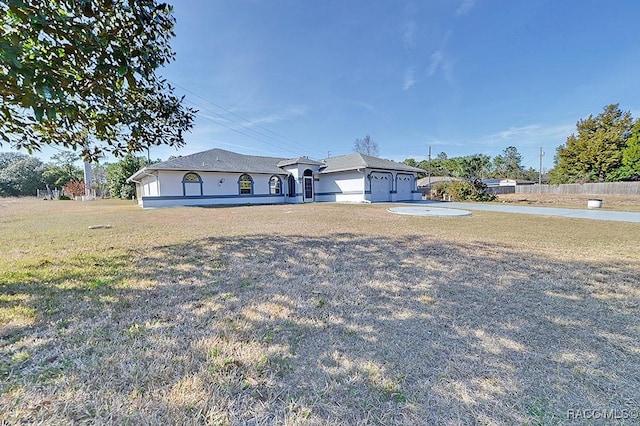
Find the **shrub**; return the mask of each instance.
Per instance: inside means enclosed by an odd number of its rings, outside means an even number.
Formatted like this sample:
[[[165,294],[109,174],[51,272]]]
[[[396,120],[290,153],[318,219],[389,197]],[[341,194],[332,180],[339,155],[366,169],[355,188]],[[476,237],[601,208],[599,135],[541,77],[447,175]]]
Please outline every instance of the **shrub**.
[[[441,199],[443,194],[446,194],[453,201],[494,201],[497,197],[493,194],[485,193],[486,185],[485,185],[478,181],[472,183],[465,181],[455,181],[448,183],[440,182],[435,184],[432,188],[431,192],[432,198]]]
[[[433,184],[430,190],[430,198],[433,199],[441,200],[444,194],[448,193],[447,192],[448,183],[446,182],[435,182],[437,183]]]
[[[58,196],[58,200],[70,200],[72,199],[68,196],[63,194],[61,194]]]
[[[448,196],[450,196],[453,201],[459,201],[470,200],[474,190],[473,185],[467,182],[463,181],[454,181],[449,184],[446,192]]]
[[[80,196],[85,195],[86,191],[84,182],[74,181],[70,181],[70,182],[63,186],[63,193],[67,195],[76,196]]]

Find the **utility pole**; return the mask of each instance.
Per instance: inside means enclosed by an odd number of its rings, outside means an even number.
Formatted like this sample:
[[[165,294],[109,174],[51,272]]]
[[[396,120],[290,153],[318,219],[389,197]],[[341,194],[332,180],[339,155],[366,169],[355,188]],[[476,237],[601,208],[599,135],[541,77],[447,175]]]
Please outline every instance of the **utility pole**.
[[[538,181],[539,189],[539,193],[543,192],[542,191],[541,184],[542,184],[543,164],[543,158],[544,154],[543,147],[540,147],[539,156],[539,177]]]
[[[428,149],[428,184],[430,187],[431,181],[431,146],[429,146]]]

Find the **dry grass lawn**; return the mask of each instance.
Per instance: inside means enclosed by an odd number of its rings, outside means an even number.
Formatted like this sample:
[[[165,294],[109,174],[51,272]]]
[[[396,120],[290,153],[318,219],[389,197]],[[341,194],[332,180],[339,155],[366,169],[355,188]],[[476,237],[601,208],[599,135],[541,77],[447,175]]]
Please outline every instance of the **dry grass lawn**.
[[[585,209],[589,199],[600,199],[603,201],[602,210],[608,210],[638,212],[640,211],[640,196],[635,195],[573,195],[541,194],[516,193],[512,194],[502,194],[498,196],[498,202],[528,205],[574,208]]]
[[[478,212],[463,218],[410,217],[387,213],[385,205],[349,205],[325,204],[143,210],[130,202],[107,201],[86,202],[0,199],[0,424],[299,424],[454,424],[583,424],[588,421],[566,415],[591,410],[631,417],[640,406],[640,226],[636,224]]]

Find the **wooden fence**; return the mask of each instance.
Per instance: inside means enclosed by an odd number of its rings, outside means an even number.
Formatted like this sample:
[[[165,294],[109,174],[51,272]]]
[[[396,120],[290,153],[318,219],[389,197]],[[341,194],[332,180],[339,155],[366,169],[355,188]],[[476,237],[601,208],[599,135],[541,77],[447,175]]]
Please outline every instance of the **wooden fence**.
[[[640,182],[612,182],[608,183],[595,183],[573,184],[549,185],[528,185],[516,186],[515,193],[532,193],[551,194],[574,195],[640,195]]]
[[[511,194],[516,192],[516,186],[491,186],[493,187],[489,187],[485,188],[485,192],[489,194],[499,195],[502,194]]]

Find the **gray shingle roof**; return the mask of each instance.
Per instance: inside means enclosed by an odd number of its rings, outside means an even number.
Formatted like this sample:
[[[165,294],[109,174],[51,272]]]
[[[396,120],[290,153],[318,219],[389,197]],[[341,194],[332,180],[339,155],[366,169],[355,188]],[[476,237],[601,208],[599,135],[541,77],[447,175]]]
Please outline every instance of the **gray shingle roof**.
[[[417,181],[417,186],[420,187],[425,187],[429,185],[430,184],[434,184],[438,182],[443,182],[448,183],[456,181],[461,181],[462,179],[456,177],[444,176],[431,176],[430,178],[428,177],[422,178]]]
[[[175,158],[156,164],[148,166],[146,170],[166,170],[199,171],[236,172],[256,173],[279,174],[287,174],[277,165],[286,159],[273,157],[253,156],[240,154],[216,148],[210,150]]]
[[[324,163],[322,162],[310,159],[307,157],[299,157],[297,158],[284,160],[277,164],[279,168],[280,167],[284,167],[297,164],[306,164],[320,166],[324,165]]]
[[[321,173],[328,173],[368,168],[372,169],[395,170],[414,172],[424,172],[424,170],[401,163],[357,153],[341,156],[328,158],[321,162],[304,157],[289,159],[275,157],[253,156],[240,154],[216,148],[184,156],[177,157],[160,163],[150,165],[131,176],[128,180],[134,180],[143,175],[148,171],[161,170],[190,171],[203,171],[245,173],[288,174],[281,167],[297,164],[306,164],[320,166]]]
[[[330,157],[324,160],[326,167],[321,169],[321,173],[329,173],[342,171],[368,168],[372,169],[395,170],[411,172],[425,172],[425,170],[404,164],[359,153],[350,154],[336,157]]]

